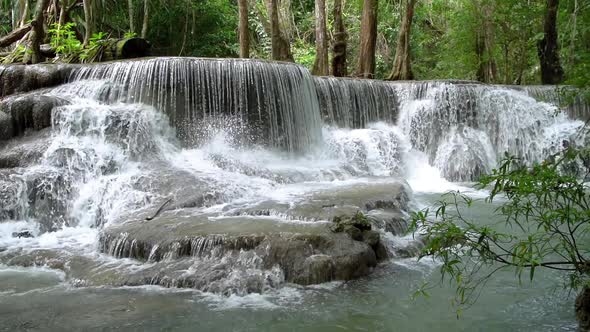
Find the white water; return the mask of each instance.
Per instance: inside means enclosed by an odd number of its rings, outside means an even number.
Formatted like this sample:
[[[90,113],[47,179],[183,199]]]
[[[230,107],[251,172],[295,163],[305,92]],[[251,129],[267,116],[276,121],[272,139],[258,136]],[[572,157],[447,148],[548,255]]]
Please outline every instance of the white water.
[[[206,127],[209,141],[196,148],[182,148],[163,113],[148,105],[123,103],[107,104],[99,101],[100,93],[108,84],[103,81],[84,81],[56,88],[52,93],[71,99],[72,105],[54,109],[51,142],[40,163],[14,176],[22,179],[20,192],[30,193],[33,185],[39,188],[41,183],[48,186],[54,201],[39,209],[31,208],[25,194],[21,197],[16,221],[2,223],[0,230],[0,247],[37,247],[48,248],[77,247],[95,250],[91,240],[96,236],[96,226],[124,221],[126,217],[155,203],[175,192],[164,192],[153,183],[141,184],[146,178],[161,177],[163,170],[179,183],[196,180],[204,182],[209,193],[219,197],[207,211],[219,211],[230,202],[257,202],[271,199],[288,202],[320,189],[367,182],[374,178],[405,178],[414,191],[437,193],[468,188],[445,180],[444,175],[460,180],[470,180],[472,176],[490,171],[496,165],[500,152],[507,151],[533,162],[555,151],[564,140],[572,140],[583,123],[571,120],[564,114],[557,114],[555,106],[536,101],[528,96],[512,90],[486,88],[478,97],[479,113],[474,128],[453,119],[453,112],[445,113],[445,125],[441,125],[440,91],[450,92],[453,88],[444,84],[428,90],[425,97],[418,99],[407,98],[401,102],[398,124],[378,122],[361,129],[354,129],[323,126],[323,142],[314,146],[307,154],[296,156],[255,146],[235,145],[232,128]],[[12,237],[12,232],[31,230],[41,236],[33,239],[17,239]],[[42,234],[36,222],[56,231]],[[436,144],[432,143],[434,131],[441,133]],[[31,183],[31,177],[42,179]]]

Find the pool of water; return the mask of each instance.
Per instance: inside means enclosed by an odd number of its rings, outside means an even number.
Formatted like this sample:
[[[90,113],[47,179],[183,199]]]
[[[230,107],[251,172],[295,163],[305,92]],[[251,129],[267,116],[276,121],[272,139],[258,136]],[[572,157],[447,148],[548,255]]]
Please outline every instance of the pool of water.
[[[35,330],[69,331],[90,330],[125,330],[148,331],[172,330],[201,331],[459,331],[575,331],[577,327],[573,306],[575,295],[563,289],[564,276],[558,273],[539,273],[532,284],[527,280],[519,283],[512,270],[496,274],[482,290],[477,302],[459,313],[451,304],[454,288],[446,282],[441,284],[437,263],[427,258],[419,260],[415,259],[393,260],[381,263],[369,277],[345,283],[339,282],[306,287],[292,285],[262,295],[258,294],[227,297],[188,290],[175,290],[156,287],[94,288],[77,288],[66,282],[63,273],[44,268],[0,268],[0,331]],[[493,208],[482,203],[467,212],[468,217],[479,220],[490,218]],[[439,194],[418,194],[415,198],[420,205],[427,206],[440,198]],[[413,297],[416,290],[426,282],[433,286],[426,297]]]

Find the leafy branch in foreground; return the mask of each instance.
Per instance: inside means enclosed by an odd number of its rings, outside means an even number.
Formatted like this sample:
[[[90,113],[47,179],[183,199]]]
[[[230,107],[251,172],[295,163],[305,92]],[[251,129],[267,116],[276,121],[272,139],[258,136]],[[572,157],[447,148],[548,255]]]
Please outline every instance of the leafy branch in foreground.
[[[558,270],[567,275],[566,287],[573,290],[583,288],[587,290],[590,286],[590,194],[585,182],[590,173],[588,151],[569,148],[542,163],[529,167],[517,158],[506,156],[499,168],[481,179],[478,184],[480,188],[492,188],[485,203],[500,203],[489,222],[471,220],[464,215],[465,209],[475,204],[473,199],[458,192],[448,192],[433,210],[425,210],[413,213],[412,224],[414,231],[424,234],[426,244],[421,257],[431,257],[441,262],[442,281],[448,280],[456,286],[456,295],[453,302],[460,310],[476,301],[484,284],[499,270],[514,269],[520,281],[524,275],[532,281],[539,269]]]

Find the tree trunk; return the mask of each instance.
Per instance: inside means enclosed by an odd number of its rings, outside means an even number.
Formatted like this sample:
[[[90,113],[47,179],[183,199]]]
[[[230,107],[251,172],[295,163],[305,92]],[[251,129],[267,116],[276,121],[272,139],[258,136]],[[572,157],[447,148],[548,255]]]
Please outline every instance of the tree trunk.
[[[249,58],[250,45],[248,17],[248,0],[238,0],[239,12],[239,34],[240,56],[242,58]]]
[[[584,287],[576,299],[575,305],[576,317],[579,323],[580,331],[590,331],[590,287]]]
[[[577,32],[577,17],[579,8],[578,1],[579,0],[574,0],[574,8],[572,14],[572,30],[570,39],[569,60],[569,66],[573,66],[575,63],[575,44]]]
[[[280,27],[278,7],[278,0],[268,0],[268,5],[271,27],[272,58],[273,60],[282,61],[287,61],[294,62],[290,47],[289,41],[285,38],[282,32]]]
[[[333,31],[334,38],[332,50],[333,55],[332,60],[332,75],[338,77],[347,76],[347,35],[344,23],[342,17],[342,0],[334,0],[334,33]]]
[[[135,32],[134,15],[135,17],[134,10],[133,0],[128,0],[128,6],[129,24],[129,30],[132,34],[133,33]]]
[[[45,11],[49,5],[49,0],[41,0],[38,1],[35,15],[35,19],[31,23],[32,28],[31,43],[32,57],[31,59],[33,64],[39,63],[45,61],[45,57],[41,54],[40,46],[43,41],[45,37],[44,26],[44,17]]]
[[[557,30],[557,13],[559,4],[559,0],[547,0],[547,6],[544,27],[544,37],[538,44],[538,52],[541,68],[541,80],[543,84],[560,84],[564,79],[564,71],[560,64],[558,39]]]
[[[378,0],[364,0],[364,2],[361,23],[359,59],[358,63],[357,76],[365,78],[374,78],[375,72],[375,56],[377,33],[377,10]]]
[[[316,53],[314,65],[312,72],[314,75],[325,76],[329,75],[328,45],[326,22],[326,11],[325,0],[315,0],[315,33]]]
[[[477,80],[486,83],[491,83],[497,80],[497,65],[494,59],[493,53],[494,45],[494,36],[493,9],[492,4],[483,2],[476,2],[475,5],[477,6],[476,11],[481,10],[480,20],[481,24],[480,27],[476,33],[476,53],[478,58],[479,66],[477,74]]]
[[[29,16],[30,8],[29,4],[29,0],[19,0],[19,5],[21,16],[19,23],[19,26],[22,27],[26,25]]]
[[[144,0],[144,12],[142,28],[141,33],[141,38],[146,38],[148,29],[149,19],[149,0]]]
[[[92,0],[83,0],[84,17],[85,21],[85,33],[84,38],[83,45],[87,46],[91,37],[93,33],[93,28],[92,7],[91,9],[92,4]]]
[[[62,4],[60,10],[59,18],[58,20],[58,24],[60,27],[64,25],[65,24],[66,16],[67,15],[66,12],[68,5],[68,1],[66,0],[62,0]]]
[[[410,44],[411,28],[415,8],[416,0],[406,0],[405,14],[403,17],[399,32],[395,58],[392,72],[388,80],[411,80],[414,78],[411,66]]]

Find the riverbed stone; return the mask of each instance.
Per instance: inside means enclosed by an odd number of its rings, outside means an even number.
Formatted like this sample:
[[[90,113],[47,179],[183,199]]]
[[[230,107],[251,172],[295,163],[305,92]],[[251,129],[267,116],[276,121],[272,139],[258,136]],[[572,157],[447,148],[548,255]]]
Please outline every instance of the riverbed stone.
[[[100,235],[101,251],[119,258],[132,258],[147,262],[158,262],[183,259],[191,257],[197,260],[217,259],[222,260],[246,252],[251,252],[261,261],[261,265],[266,271],[278,267],[283,271],[285,281],[304,285],[339,280],[351,280],[368,274],[377,263],[377,256],[372,247],[363,241],[356,241],[345,233],[335,233],[330,230],[328,223],[314,223],[306,224],[285,222],[278,219],[246,217],[219,217],[204,215],[192,216],[169,211],[150,221],[136,221],[110,227],[103,230]],[[309,258],[320,254],[322,258]]]

